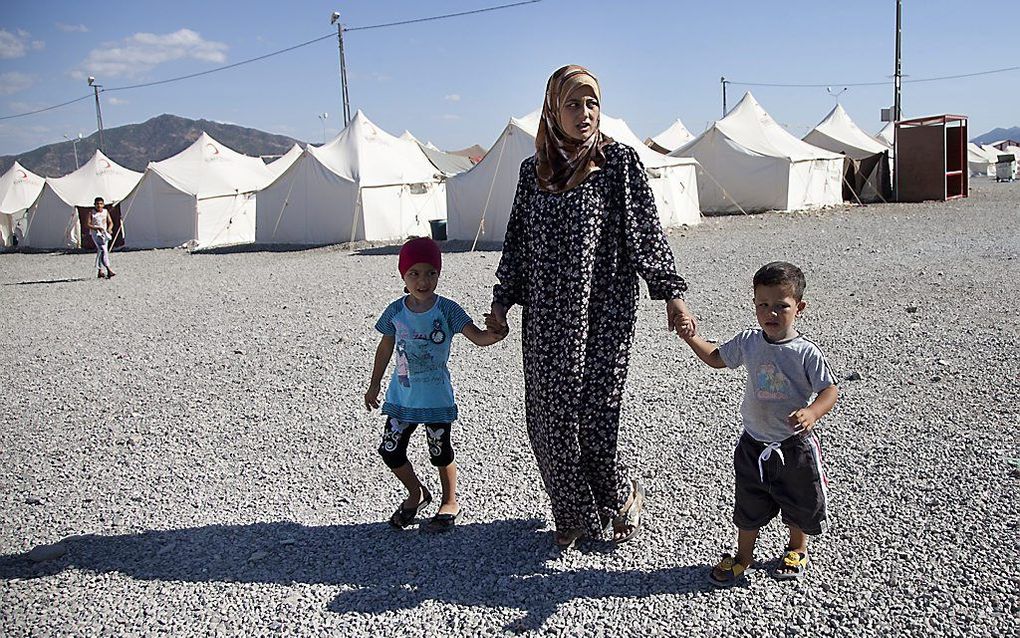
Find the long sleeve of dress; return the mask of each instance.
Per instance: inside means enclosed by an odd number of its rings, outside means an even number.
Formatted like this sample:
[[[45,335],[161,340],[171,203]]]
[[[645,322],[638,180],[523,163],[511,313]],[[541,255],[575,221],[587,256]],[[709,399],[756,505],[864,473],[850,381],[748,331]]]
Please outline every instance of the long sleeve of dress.
[[[651,299],[666,300],[682,297],[683,292],[687,290],[687,284],[676,272],[674,258],[661,225],[654,197],[643,166],[636,151],[626,146],[627,159],[623,169],[623,200],[626,249],[639,275],[645,280]]]
[[[500,282],[493,287],[493,302],[501,304],[508,309],[515,304],[527,305],[527,269],[528,260],[526,219],[529,205],[529,184],[535,181],[534,164],[529,157],[522,163],[513,205],[508,222],[501,259],[495,275]]]

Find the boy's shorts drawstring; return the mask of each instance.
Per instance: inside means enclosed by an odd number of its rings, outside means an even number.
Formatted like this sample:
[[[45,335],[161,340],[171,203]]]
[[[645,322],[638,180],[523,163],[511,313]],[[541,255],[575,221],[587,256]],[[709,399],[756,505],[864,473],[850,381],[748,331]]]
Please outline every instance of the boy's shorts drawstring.
[[[781,449],[781,442],[771,442],[766,445],[758,457],[758,466],[760,477],[760,481],[764,484],[764,478],[763,463],[769,460],[773,451],[775,451],[779,456],[781,462],[785,467],[785,457]]]

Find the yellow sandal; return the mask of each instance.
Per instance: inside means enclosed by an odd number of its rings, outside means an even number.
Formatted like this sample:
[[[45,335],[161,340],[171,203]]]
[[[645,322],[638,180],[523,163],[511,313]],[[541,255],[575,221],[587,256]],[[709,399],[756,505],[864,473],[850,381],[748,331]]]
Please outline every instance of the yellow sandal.
[[[773,576],[780,580],[799,580],[804,578],[806,574],[808,562],[807,554],[788,549],[781,558],[779,563],[773,572]]]
[[[712,570],[709,575],[709,581],[714,585],[718,587],[731,587],[740,581],[744,580],[748,567],[744,565],[733,556],[728,553],[723,553],[720,561]],[[716,575],[717,571],[722,573],[722,578]]]

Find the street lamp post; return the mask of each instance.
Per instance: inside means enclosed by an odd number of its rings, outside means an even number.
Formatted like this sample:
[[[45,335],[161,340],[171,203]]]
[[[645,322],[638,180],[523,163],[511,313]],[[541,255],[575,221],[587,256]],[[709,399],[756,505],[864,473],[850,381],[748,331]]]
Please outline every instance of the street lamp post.
[[[326,140],[326,121],[328,118],[328,112],[324,112],[320,114],[319,113],[318,117],[322,123],[323,132],[322,135],[322,143],[325,144]]]
[[[76,170],[80,168],[79,157],[77,153],[76,144],[82,140],[83,135],[80,131],[76,138],[72,138],[66,134],[63,135],[64,138],[72,142],[73,151],[75,160]]]
[[[96,108],[99,137],[98,150],[104,150],[103,128],[99,95],[99,90],[103,86],[96,83],[94,76],[88,76],[88,85],[93,87],[95,96],[95,104]]]

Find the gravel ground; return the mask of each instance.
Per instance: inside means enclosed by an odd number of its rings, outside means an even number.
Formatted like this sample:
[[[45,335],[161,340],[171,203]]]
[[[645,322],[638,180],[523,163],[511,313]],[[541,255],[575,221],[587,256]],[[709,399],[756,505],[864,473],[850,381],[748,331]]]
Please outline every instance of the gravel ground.
[[[394,247],[202,254],[173,250],[115,253],[116,281],[94,280],[91,254],[0,254],[0,359],[4,392],[0,450],[0,634],[21,635],[410,635],[540,633],[559,635],[879,635],[1016,636],[1020,630],[1020,417],[1017,301],[1020,297],[1020,185],[978,180],[969,199],[941,204],[881,205],[806,213],[716,217],[671,238],[703,335],[722,340],[754,322],[749,278],[762,262],[783,258],[803,266],[809,283],[801,329],[820,344],[842,382],[840,401],[819,427],[830,479],[832,529],[814,544],[811,573],[800,583],[780,583],[756,569],[746,586],[718,592],[705,584],[708,567],[733,542],[731,449],[738,434],[742,372],[710,370],[665,329],[661,302],[642,301],[623,420],[622,450],[649,490],[647,525],[639,540],[618,549],[592,544],[562,555],[551,550],[549,510],[524,432],[519,334],[485,350],[459,339],[450,364],[462,413],[455,430],[464,516],[455,532],[444,536],[389,529],[384,522],[403,495],[375,453],[382,419],[360,407],[375,346],[374,319],[401,290]],[[481,322],[499,253],[449,250],[440,287]],[[762,533],[758,558],[767,569],[786,540],[775,521]],[[435,493],[439,488],[422,440],[410,452]]]

